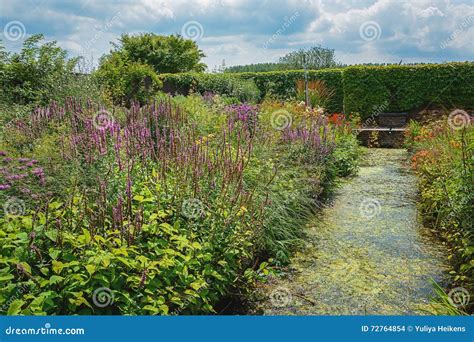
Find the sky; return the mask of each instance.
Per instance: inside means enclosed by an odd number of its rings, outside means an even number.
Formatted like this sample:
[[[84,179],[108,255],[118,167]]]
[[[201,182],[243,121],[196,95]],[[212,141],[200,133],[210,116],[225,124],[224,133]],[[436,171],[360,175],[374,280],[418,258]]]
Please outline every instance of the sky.
[[[124,33],[152,32],[164,35],[178,33],[196,42],[206,55],[204,61],[211,70],[225,61],[226,66],[265,62],[277,62],[278,58],[293,50],[319,45],[335,50],[337,60],[345,64],[374,63],[474,61],[474,0],[414,0],[410,1],[362,0],[198,0],[190,1],[126,0],[0,0],[0,38],[9,51],[19,51],[24,39],[33,34],[43,33],[47,41],[55,40],[73,56],[84,56],[96,63],[99,57],[111,49],[110,41],[116,41]]]

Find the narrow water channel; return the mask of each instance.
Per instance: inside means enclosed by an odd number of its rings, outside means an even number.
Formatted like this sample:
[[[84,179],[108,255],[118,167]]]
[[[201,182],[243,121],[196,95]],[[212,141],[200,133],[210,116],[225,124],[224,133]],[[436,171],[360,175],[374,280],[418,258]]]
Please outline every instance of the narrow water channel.
[[[439,243],[420,222],[416,206],[417,195],[416,178],[408,169],[406,150],[399,149],[367,149],[357,176],[343,183],[336,193],[331,203],[317,215],[317,219],[309,224],[305,248],[294,256],[288,271],[282,277],[275,277],[265,286],[266,300],[259,305],[259,311],[269,315],[319,315],[422,314],[432,292],[431,279],[442,283],[446,270],[446,260]]]

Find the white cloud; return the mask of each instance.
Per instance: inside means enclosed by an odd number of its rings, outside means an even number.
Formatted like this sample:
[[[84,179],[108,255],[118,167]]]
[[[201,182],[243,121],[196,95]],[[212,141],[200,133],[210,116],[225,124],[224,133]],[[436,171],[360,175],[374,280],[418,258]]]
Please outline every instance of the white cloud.
[[[193,1],[177,0],[98,1],[86,0],[79,1],[35,0],[28,1],[2,0],[1,22],[3,27],[8,21],[19,20],[25,24],[27,35],[42,32],[50,39],[57,39],[59,44],[74,54],[78,54],[86,48],[88,55],[93,54],[96,58],[110,49],[110,41],[115,40],[123,33],[151,31],[160,34],[180,33],[183,24],[191,20],[198,21],[204,28],[204,35],[198,43],[207,55],[205,61],[211,68],[225,59],[227,65],[271,61],[275,61],[290,50],[319,44],[336,49],[336,54],[344,63],[403,61],[416,61],[474,60],[474,20],[465,20],[474,14],[473,1],[445,0],[390,1],[380,0],[265,0],[261,1],[243,0],[197,0]],[[375,22],[381,28],[377,39],[362,39],[360,32],[361,25],[367,22]],[[297,11],[299,17],[265,49],[264,45],[284,23],[285,19],[292,16]],[[5,41],[6,46],[17,49],[20,45]],[[112,25],[106,26],[118,13],[118,18]],[[4,38],[1,29],[0,38]]]

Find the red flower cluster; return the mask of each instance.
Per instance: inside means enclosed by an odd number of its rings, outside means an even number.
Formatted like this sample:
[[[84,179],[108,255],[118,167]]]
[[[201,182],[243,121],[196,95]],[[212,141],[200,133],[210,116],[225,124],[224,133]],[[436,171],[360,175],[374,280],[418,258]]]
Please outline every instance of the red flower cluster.
[[[335,113],[328,116],[328,121],[332,124],[336,126],[340,126],[344,124],[345,122],[345,115],[340,113]]]

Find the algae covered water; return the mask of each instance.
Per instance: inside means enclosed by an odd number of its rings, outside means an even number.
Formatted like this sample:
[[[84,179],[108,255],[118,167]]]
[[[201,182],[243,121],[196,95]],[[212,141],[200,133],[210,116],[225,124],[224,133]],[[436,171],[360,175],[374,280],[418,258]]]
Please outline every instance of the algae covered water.
[[[266,314],[312,315],[421,314],[432,292],[431,279],[441,283],[446,270],[446,260],[439,243],[420,222],[416,205],[417,195],[416,178],[407,167],[407,151],[400,149],[367,149],[362,159],[361,166],[357,176],[345,182],[336,192],[333,199],[308,226],[306,245],[292,260],[289,270],[283,276],[271,279],[265,287],[266,299],[259,307]]]

